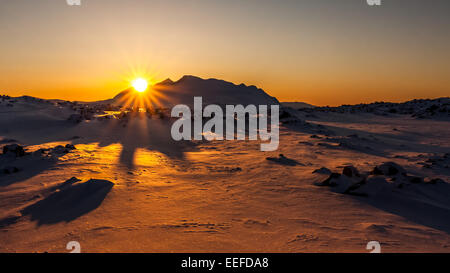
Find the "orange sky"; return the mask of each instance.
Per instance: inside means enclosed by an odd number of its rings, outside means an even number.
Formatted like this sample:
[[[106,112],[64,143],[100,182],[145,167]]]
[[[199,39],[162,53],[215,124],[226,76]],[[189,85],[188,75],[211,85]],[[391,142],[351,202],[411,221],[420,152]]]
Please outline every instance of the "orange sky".
[[[334,105],[376,101],[401,101],[416,98],[430,98],[450,95],[450,45],[448,12],[450,8],[448,1],[432,1],[401,0],[383,3],[382,7],[369,7],[363,0],[337,1],[333,0],[293,1],[243,0],[239,1],[199,0],[112,0],[106,1],[82,0],[82,7],[70,7],[62,0],[6,0],[0,2],[0,93],[17,96],[26,94],[39,97],[89,101],[110,98],[128,86],[134,76],[148,76],[155,82],[169,77],[174,81],[186,74],[256,85],[282,101],[302,101],[318,105]]]

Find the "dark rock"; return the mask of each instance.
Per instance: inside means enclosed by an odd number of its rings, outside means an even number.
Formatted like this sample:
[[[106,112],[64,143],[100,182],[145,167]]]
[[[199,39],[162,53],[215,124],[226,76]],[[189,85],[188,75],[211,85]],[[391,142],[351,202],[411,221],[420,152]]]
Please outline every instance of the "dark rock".
[[[357,169],[353,166],[345,166],[343,170],[342,174],[347,176],[348,177],[354,177],[352,176],[360,177],[360,175]]]
[[[61,145],[59,145],[52,149],[52,152],[58,154],[64,154],[70,152],[68,151],[70,150],[65,147]]]
[[[72,144],[67,144],[66,143],[65,148],[72,150],[76,149],[76,147]]]
[[[22,146],[21,146],[17,144],[11,144],[9,145],[5,145],[3,148],[3,154],[12,154],[17,157],[25,156],[26,153],[25,152]]]
[[[329,177],[327,179],[320,183],[315,184],[321,186],[329,186],[336,185],[331,181],[334,179],[339,179],[341,175],[342,174],[336,173],[331,173]]]
[[[322,167],[322,168],[314,170],[312,173],[326,174],[328,175],[332,174],[331,170],[327,169],[329,168]]]
[[[382,175],[391,176],[402,175],[406,176],[406,172],[403,167],[393,162],[387,162],[375,167],[371,173],[371,174],[376,175]]]
[[[13,139],[2,139],[1,141],[0,139],[0,144],[13,143],[19,142],[17,140]]]
[[[420,177],[410,176],[412,177],[408,177],[409,182],[415,184],[423,183],[424,182],[424,178]]]
[[[266,160],[282,165],[293,166],[300,165],[304,165],[295,160],[286,157],[282,154],[279,154],[279,156],[278,158],[274,157],[266,157]]]
[[[12,166],[8,166],[4,168],[3,171],[4,174],[10,174],[19,172],[19,169],[16,167]]]
[[[442,184],[446,182],[445,181],[439,178],[435,178],[430,180],[426,183],[434,185],[438,184]]]
[[[79,114],[73,114],[69,116],[68,121],[70,121],[74,123],[79,123],[83,121],[83,116]]]

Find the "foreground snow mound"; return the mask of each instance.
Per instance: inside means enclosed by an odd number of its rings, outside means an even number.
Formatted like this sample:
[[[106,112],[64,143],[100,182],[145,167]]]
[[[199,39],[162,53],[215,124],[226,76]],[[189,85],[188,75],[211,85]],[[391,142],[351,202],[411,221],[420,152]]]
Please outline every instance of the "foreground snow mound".
[[[3,146],[3,152],[0,156],[0,187],[11,185],[25,180],[43,171],[51,168],[58,162],[59,158],[71,152],[77,148],[71,144],[64,145],[66,146],[59,145],[53,148],[41,148],[32,152],[27,152],[29,148],[16,144],[11,144]]]
[[[404,168],[397,164],[393,162],[387,162],[377,166],[376,166],[372,172],[372,174],[377,175],[393,176],[400,175],[406,176],[407,173],[406,172]]]
[[[356,168],[352,166],[347,166],[343,168],[342,174],[338,173],[331,173],[325,181],[317,183],[314,183],[319,186],[327,186],[331,187],[332,191],[339,193],[348,193],[355,188],[364,181],[365,177],[361,176]],[[326,169],[327,168],[322,168],[313,172],[318,173],[324,174]]]
[[[385,177],[379,176],[369,176],[357,187],[351,191],[351,195],[352,194],[363,196],[375,196],[379,193],[385,190],[390,190],[392,185],[392,184],[387,181]]]
[[[72,178],[61,185],[61,187],[47,197],[29,206],[22,210],[22,215],[30,215],[32,221],[37,221],[38,225],[58,223],[64,221],[69,222],[99,207],[114,185],[112,182],[105,180],[92,179],[84,183],[76,183],[80,180]]]
[[[379,209],[398,215],[415,222],[434,228],[450,232],[450,224],[448,221],[450,218],[450,184],[439,178],[430,179],[430,178],[417,177],[408,175],[401,166],[391,162],[388,162],[375,167],[372,171],[364,173],[356,172],[353,167],[345,168],[342,174],[338,173],[332,173],[325,180],[314,183],[320,186],[328,186],[334,192],[356,196],[359,200]],[[323,173],[316,172],[316,176],[323,177]]]
[[[360,173],[354,166],[347,166],[343,168],[342,174],[336,172],[329,174],[327,178],[320,182],[313,183],[318,186],[329,186],[333,192],[362,196],[377,196],[380,192],[388,193],[396,190],[405,189],[415,184],[430,185],[443,185],[448,183],[438,178],[426,178],[408,175],[404,168],[393,162],[387,162],[375,167],[371,172]],[[327,174],[327,168],[322,168],[313,172],[313,173],[322,175]]]

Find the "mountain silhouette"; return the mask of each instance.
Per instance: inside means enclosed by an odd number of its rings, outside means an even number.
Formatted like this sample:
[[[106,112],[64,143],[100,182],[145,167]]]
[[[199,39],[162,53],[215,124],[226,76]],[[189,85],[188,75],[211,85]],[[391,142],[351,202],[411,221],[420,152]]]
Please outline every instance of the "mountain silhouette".
[[[178,104],[184,104],[192,106],[195,95],[203,97],[203,104],[234,105],[240,104],[245,105],[253,104],[256,105],[265,105],[280,104],[276,98],[269,95],[263,90],[254,86],[248,86],[244,84],[236,85],[230,82],[216,79],[204,79],[194,76],[186,75],[175,82],[170,79],[167,79],[152,86],[145,93],[137,94],[133,88],[126,89],[118,94],[110,100],[100,101],[102,103],[109,103],[115,105],[123,105],[130,104],[130,98],[138,99],[138,96],[142,96],[141,100],[149,101],[153,104],[163,108],[170,108]]]

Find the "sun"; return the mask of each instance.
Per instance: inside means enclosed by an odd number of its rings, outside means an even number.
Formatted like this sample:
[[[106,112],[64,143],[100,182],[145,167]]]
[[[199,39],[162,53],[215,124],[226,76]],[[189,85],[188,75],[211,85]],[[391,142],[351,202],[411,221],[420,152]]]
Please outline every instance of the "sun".
[[[143,92],[147,90],[148,86],[148,81],[142,78],[138,78],[134,80],[133,79],[132,83],[131,83],[135,90],[139,92]]]

